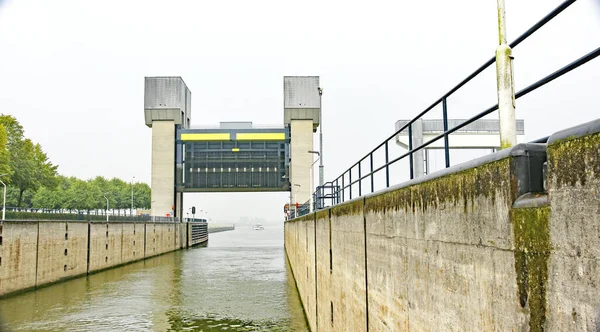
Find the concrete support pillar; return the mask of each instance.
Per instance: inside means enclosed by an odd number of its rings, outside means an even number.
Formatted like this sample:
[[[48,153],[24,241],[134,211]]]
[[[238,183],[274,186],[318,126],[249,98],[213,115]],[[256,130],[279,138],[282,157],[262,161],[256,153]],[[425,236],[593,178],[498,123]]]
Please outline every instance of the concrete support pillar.
[[[175,197],[174,186],[175,174],[174,170],[175,164],[175,123],[171,120],[165,120],[161,121],[152,121],[152,159],[151,200],[151,215],[156,216],[165,216],[171,212]]]
[[[301,205],[308,201],[314,189],[311,186],[311,177],[310,172],[313,161],[314,155],[308,151],[313,150],[313,120],[291,120],[290,129],[291,141],[290,152],[291,160],[290,164],[291,180],[291,190],[292,204],[298,203]]]

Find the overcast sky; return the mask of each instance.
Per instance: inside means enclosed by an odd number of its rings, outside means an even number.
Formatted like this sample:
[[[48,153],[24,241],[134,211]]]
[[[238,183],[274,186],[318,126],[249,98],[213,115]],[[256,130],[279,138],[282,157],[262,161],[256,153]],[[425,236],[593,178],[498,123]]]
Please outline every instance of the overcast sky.
[[[40,143],[63,175],[87,178],[99,175],[150,182],[151,130],[145,126],[143,116],[143,76],[181,76],[192,91],[192,124],[207,124],[242,120],[265,124],[280,124],[283,120],[283,75],[319,75],[324,89],[323,106],[325,179],[334,178],[393,131],[395,120],[412,118],[493,55],[497,42],[496,0],[428,1],[286,1],[280,0],[172,1],[96,1],[0,0],[0,112],[15,115],[25,128],[27,136]],[[552,22],[515,49],[515,79],[518,90],[599,46],[600,42],[600,0],[580,0]],[[517,118],[525,119],[526,139],[534,139],[598,117],[599,59],[517,101]],[[255,216],[273,220],[281,219],[288,193],[264,194],[186,194],[185,205],[205,209],[215,221],[237,221],[240,216]],[[449,117],[467,118],[496,103],[494,66],[449,100]],[[508,40],[515,38],[561,2],[556,0],[506,0]],[[394,153],[404,152],[394,145]]]

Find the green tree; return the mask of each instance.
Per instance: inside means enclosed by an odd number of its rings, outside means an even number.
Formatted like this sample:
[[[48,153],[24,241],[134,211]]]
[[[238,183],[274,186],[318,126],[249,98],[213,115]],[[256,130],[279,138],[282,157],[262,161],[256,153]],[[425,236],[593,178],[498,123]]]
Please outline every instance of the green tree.
[[[57,166],[51,163],[39,144],[35,144],[29,139],[24,139],[24,132],[23,128],[14,116],[1,114],[0,117],[0,124],[4,127],[6,134],[6,148],[8,155],[8,169],[12,171],[9,181],[12,187],[16,188],[16,206],[21,207],[24,201],[24,197],[32,198],[35,191],[42,186],[53,187],[56,183],[55,179]],[[15,190],[11,190],[11,196],[14,196]],[[2,139],[0,136],[0,148],[2,144]],[[0,167],[2,157],[0,155]],[[25,196],[26,191],[29,195]]]
[[[144,183],[134,183],[134,207],[140,209],[146,209],[150,208],[151,202],[151,190],[148,184]]]
[[[6,184],[9,180],[12,173],[9,162],[10,162],[10,154],[8,148],[8,137],[7,132],[5,127],[0,122],[0,174],[7,174],[7,176],[0,177]]]

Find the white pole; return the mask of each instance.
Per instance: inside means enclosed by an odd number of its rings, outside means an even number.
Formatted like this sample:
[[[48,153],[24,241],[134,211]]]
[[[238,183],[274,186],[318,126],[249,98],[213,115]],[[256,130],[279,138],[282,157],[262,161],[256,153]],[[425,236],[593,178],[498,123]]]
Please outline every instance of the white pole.
[[[512,62],[512,51],[510,47],[507,43],[506,34],[505,9],[504,0],[497,0],[498,23],[499,45],[496,51],[497,87],[498,102],[500,126],[500,145],[501,149],[509,148],[517,144],[516,139],[515,97],[514,92],[514,88]]]
[[[315,151],[307,151],[310,153],[319,155],[318,156],[318,158],[311,164],[310,173],[310,186],[309,190],[310,198],[309,203],[310,207],[309,208],[309,212],[313,213],[313,194],[312,190],[314,189],[313,181],[314,165],[317,161],[321,160],[321,156],[319,152]]]
[[[312,192],[313,184],[313,174],[314,170],[313,167],[314,163],[313,163],[310,168],[310,188],[309,192],[310,196],[309,203],[309,212],[312,213],[313,211],[313,196]]]
[[[0,179],[0,184],[1,182],[4,187],[3,198],[2,221],[6,220],[5,219],[6,203],[6,184],[2,181]],[[1,177],[9,174],[5,173],[4,174],[0,174],[0,178]]]
[[[320,144],[319,151],[320,160],[319,171],[319,186],[323,186],[324,182],[324,176],[323,171],[324,173],[323,156],[323,131],[322,126],[323,128],[322,115],[322,99],[323,89],[319,87],[318,89],[319,93],[319,140]],[[312,184],[311,187],[312,189]]]
[[[3,222],[5,220],[6,202],[6,186],[4,182],[0,180],[0,184],[1,182],[4,187],[3,202],[2,219]]]

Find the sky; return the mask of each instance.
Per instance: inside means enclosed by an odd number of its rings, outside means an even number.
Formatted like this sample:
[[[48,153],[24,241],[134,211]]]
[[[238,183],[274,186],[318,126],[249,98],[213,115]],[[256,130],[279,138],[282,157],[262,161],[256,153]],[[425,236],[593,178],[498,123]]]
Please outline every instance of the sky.
[[[192,92],[192,125],[215,124],[221,121],[249,121],[262,124],[283,123],[283,75],[319,75],[323,93],[323,120],[325,180],[336,177],[393,132],[396,120],[412,118],[495,54],[497,43],[496,1],[467,0],[449,1],[343,1],[323,0],[287,1],[283,0],[163,1],[0,0],[0,113],[15,115],[25,128],[27,137],[39,142],[63,175],[90,178],[100,175],[150,183],[151,129],[145,126],[143,115],[144,76],[181,76]],[[600,40],[600,0],[580,0],[513,51],[516,91],[598,47]],[[578,70],[517,101],[516,117],[525,120],[525,140],[533,140],[598,117],[597,93],[600,76],[600,60],[596,59]],[[234,222],[245,216],[279,222],[283,216],[282,208],[289,198],[288,193],[242,194],[186,194],[184,202],[186,209],[194,205],[215,221]],[[494,65],[447,100],[450,118],[468,118],[497,102]],[[507,39],[514,39],[560,3],[556,0],[506,0]],[[407,170],[399,164],[394,171],[393,184],[407,178]],[[452,152],[453,164],[473,157]],[[399,147],[392,146],[392,156],[406,152]],[[442,116],[439,106],[429,119]],[[441,168],[444,162],[438,157],[433,168]]]

